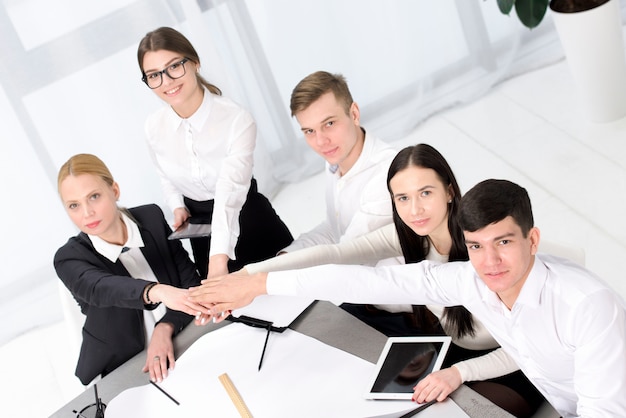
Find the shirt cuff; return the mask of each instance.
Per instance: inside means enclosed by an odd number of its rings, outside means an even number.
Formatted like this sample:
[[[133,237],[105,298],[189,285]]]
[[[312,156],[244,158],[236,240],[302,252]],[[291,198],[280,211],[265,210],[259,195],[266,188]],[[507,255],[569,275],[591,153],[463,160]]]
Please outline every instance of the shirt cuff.
[[[236,258],[234,249],[237,241],[237,237],[229,233],[223,234],[227,236],[220,239],[220,234],[215,235],[214,232],[216,231],[212,231],[210,248],[209,255],[210,256],[217,254],[226,254],[231,260],[235,260]]]
[[[184,203],[183,196],[181,195],[175,195],[167,198],[167,204],[169,208],[170,208],[172,212],[176,209],[182,207],[186,207]]]
[[[291,272],[286,271],[280,272],[274,272],[268,273],[266,283],[266,290],[268,295],[274,295],[297,296],[296,291],[296,284],[297,280],[295,280],[293,271]]]
[[[471,377],[471,367],[470,369],[464,360],[453,365],[453,367],[456,367],[460,374],[461,378],[461,382],[464,383],[467,381],[472,380],[476,380],[474,379],[470,379]]]

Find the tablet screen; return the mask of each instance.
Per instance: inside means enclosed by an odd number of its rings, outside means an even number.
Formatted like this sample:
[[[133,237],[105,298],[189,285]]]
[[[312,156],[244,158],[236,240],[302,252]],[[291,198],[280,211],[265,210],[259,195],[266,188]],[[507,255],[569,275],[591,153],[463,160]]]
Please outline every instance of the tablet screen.
[[[182,225],[168,237],[169,240],[189,238],[204,237],[211,235],[211,224],[196,223],[190,222],[186,222]]]
[[[389,338],[381,354],[367,392],[366,397],[374,399],[411,399],[414,386],[422,379],[433,371],[439,370],[449,346],[451,338],[446,336],[439,337],[395,337]]]

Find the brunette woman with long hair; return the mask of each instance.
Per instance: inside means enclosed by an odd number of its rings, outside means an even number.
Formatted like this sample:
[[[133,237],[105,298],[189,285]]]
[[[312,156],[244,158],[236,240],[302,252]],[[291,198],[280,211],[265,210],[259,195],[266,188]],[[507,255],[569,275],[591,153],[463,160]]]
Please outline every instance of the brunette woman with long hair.
[[[256,144],[256,125],[250,113],[231,100],[221,95],[221,90],[200,75],[200,58],[190,41],[177,30],[167,27],[162,27],[146,34],[139,43],[137,56],[143,82],[167,105],[148,117],[145,126],[148,147],[161,181],[167,204],[172,209],[174,217],[173,228],[177,229],[186,222],[212,224],[210,237],[197,237],[190,240],[196,265],[203,279],[239,269],[246,264],[270,258],[293,241],[292,235],[272,207],[268,199],[257,190],[257,184],[253,176],[253,155]]]
[[[400,258],[400,262],[409,263],[431,260],[444,263],[450,261],[465,261],[469,259],[462,230],[458,222],[458,211],[461,195],[457,181],[447,161],[435,148],[425,143],[402,149],[393,160],[388,171],[387,182],[393,208],[393,224],[350,241],[338,244],[318,246],[298,251],[246,266],[245,271],[250,274],[295,269],[324,264],[363,264],[378,260]],[[543,401],[542,397],[513,361],[501,348],[480,322],[473,318],[470,312],[463,307],[379,305],[344,305],[344,308],[360,319],[389,336],[435,334],[443,331],[452,337],[452,344],[441,370],[430,374],[426,379],[431,379],[448,395],[464,383],[512,414],[523,417],[532,415]]]

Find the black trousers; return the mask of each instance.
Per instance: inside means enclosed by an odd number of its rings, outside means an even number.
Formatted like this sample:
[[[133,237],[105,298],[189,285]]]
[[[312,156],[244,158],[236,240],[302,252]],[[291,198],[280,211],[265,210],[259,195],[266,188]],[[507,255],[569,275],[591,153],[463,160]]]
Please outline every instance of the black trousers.
[[[261,261],[274,256],[279,251],[293,242],[293,237],[288,228],[276,213],[268,199],[258,192],[256,180],[252,179],[248,194],[239,216],[240,233],[235,250],[236,259],[228,262],[229,273],[238,270],[250,263]],[[192,249],[196,266],[202,278],[206,278],[208,271],[208,264],[210,244],[210,237],[203,237],[190,239]],[[213,215],[213,200],[200,202],[184,197],[184,202],[192,217],[210,223]]]

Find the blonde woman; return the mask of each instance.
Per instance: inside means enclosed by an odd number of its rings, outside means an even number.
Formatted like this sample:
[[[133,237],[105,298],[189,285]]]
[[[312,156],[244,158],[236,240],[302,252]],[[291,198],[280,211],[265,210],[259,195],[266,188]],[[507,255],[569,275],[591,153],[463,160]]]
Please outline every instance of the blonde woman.
[[[148,372],[152,381],[160,381],[167,376],[168,367],[173,368],[175,361],[172,338],[187,325],[202,307],[188,300],[188,288],[199,284],[200,278],[194,264],[178,240],[167,240],[171,231],[160,208],[153,204],[123,210],[116,205],[121,191],[107,167],[98,157],[88,154],[79,154],[70,158],[61,168],[58,175],[58,191],[67,214],[81,232],[58,250],[53,260],[57,274],[75,298],[86,318],[83,330],[83,339],[75,374],[85,386],[99,376],[104,376],[147,347],[147,356],[143,371]],[[151,314],[154,309],[161,311],[159,315]]]

